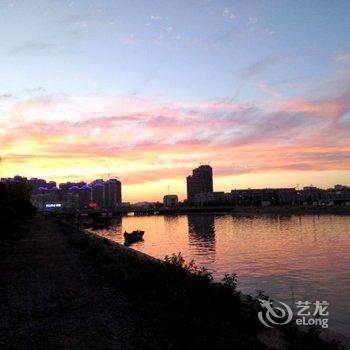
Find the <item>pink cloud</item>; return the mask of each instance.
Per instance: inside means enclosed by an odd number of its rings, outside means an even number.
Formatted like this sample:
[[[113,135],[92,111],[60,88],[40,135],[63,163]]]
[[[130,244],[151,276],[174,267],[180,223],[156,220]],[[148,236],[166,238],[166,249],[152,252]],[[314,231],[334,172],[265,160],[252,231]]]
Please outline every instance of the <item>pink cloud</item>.
[[[280,101],[279,106],[282,110],[292,112],[299,112],[317,116],[329,118],[338,118],[349,108],[350,104],[350,91],[349,91],[337,97],[333,98],[329,98],[312,101],[297,99]]]
[[[350,63],[350,53],[346,51],[338,51],[333,57],[336,62],[343,63]]]
[[[282,170],[350,170],[350,123],[343,122],[350,111],[350,91],[334,97],[316,100],[296,99],[276,99],[265,109],[252,103],[237,103],[227,100],[208,101],[201,103],[171,103],[138,100],[117,101],[105,99],[85,102],[80,99],[48,98],[25,101],[8,110],[8,115],[12,116],[20,110],[25,119],[13,119],[6,123],[0,134],[0,151],[5,161],[14,164],[28,164],[52,160],[49,166],[54,167],[57,159],[57,167],[82,161],[88,162],[83,166],[100,165],[105,163],[128,164],[134,168],[138,166],[143,171],[121,170],[126,182],[133,183],[183,175],[195,164],[204,159],[216,165],[216,174],[223,175]],[[45,118],[46,112],[49,116],[54,107],[57,119]],[[33,112],[38,112],[41,118],[30,118]],[[26,145],[27,152],[23,152],[21,145]]]

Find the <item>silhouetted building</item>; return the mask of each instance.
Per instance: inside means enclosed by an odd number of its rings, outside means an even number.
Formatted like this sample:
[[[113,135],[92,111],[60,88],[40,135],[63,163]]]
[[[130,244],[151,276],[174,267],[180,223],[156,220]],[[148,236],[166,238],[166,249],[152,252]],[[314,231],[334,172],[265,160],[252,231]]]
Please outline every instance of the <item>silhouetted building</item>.
[[[297,193],[295,188],[267,188],[263,189],[247,189],[231,190],[231,200],[233,204],[240,206],[253,205],[253,206],[268,205],[292,204],[297,201]]]
[[[306,186],[302,189],[304,190],[299,191],[301,200],[302,203],[307,204],[312,204],[317,203],[325,198],[326,191],[322,189],[312,186]]]
[[[60,190],[67,194],[69,193],[78,195],[79,201],[79,209],[93,208],[114,209],[121,204],[121,182],[116,179],[110,179],[106,181],[102,179],[98,179],[88,184],[85,182],[72,182],[62,183],[58,186]]]
[[[48,190],[43,190],[39,193],[31,195],[30,200],[33,205],[40,211],[55,211],[74,210],[78,209],[79,201],[78,194],[74,193],[65,193],[61,190],[57,189],[57,190],[46,189]]]
[[[92,202],[92,186],[88,184],[86,184],[81,187],[80,188],[78,192],[79,194],[79,208],[83,209],[88,208],[89,208],[89,206]]]
[[[346,191],[350,190],[350,187],[348,186],[346,186],[338,184],[334,186],[334,190],[339,191],[348,190]]]
[[[121,195],[121,183],[119,180],[115,179],[110,179],[104,183],[105,198],[104,207],[109,209],[113,209],[121,205],[122,200]]]
[[[28,180],[28,189],[30,193],[34,193],[41,187],[45,187],[47,184],[46,180],[37,178],[32,178]]]
[[[18,176],[16,176],[12,178],[2,178],[0,181],[4,183],[5,189],[10,191],[15,195],[17,195],[23,198],[29,199],[29,194],[28,181],[26,177],[22,177],[17,175]]]
[[[192,202],[197,205],[226,205],[231,204],[231,195],[230,193],[220,192],[209,192],[205,193],[199,193],[194,195]]]
[[[80,188],[81,188],[86,185],[86,182],[81,181],[79,182],[73,182],[67,181],[69,182],[59,184],[59,188],[66,191],[73,187]]]
[[[213,192],[213,174],[211,166],[207,165],[202,165],[197,168],[193,169],[192,173],[193,174],[187,177],[187,198],[188,202],[193,203],[197,194],[204,193],[208,193]]]
[[[345,204],[349,205],[350,201],[350,187],[338,184],[331,188],[326,189],[326,190],[311,186],[304,187],[303,190],[298,191],[299,198],[301,203],[308,205],[340,205]]]
[[[101,208],[113,209],[121,205],[121,182],[116,179],[112,179],[105,181],[100,179],[94,181],[91,183],[92,189],[92,202],[97,204],[98,207]]]
[[[104,190],[104,181],[101,179],[97,179],[99,180],[96,180],[91,183],[92,187],[92,202],[95,203],[98,208],[103,208],[104,206],[105,201]]]
[[[173,207],[178,205],[178,196],[176,195],[165,195],[163,198],[163,205],[166,207]]]

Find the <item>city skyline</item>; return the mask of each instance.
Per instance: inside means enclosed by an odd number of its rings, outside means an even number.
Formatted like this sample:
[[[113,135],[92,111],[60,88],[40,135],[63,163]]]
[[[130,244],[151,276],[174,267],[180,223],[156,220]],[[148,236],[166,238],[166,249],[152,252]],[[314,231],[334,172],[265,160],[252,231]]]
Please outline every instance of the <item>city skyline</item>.
[[[296,200],[292,198],[298,193],[304,193],[305,199],[311,194],[314,201],[322,200],[332,201],[337,198],[348,202],[350,185],[344,184],[334,184],[325,188],[321,188],[313,185],[288,187],[284,186],[278,187],[271,187],[265,186],[258,188],[241,188],[233,187],[228,190],[217,189],[213,187],[213,168],[209,165],[200,165],[196,168],[192,169],[192,175],[186,176],[186,189],[187,195],[182,198],[176,193],[170,191],[170,186],[168,186],[168,193],[162,195],[164,203],[169,202],[172,207],[176,196],[176,204],[179,200],[190,205],[201,205],[207,201],[213,201],[219,204],[229,200],[231,204],[238,205],[238,200],[230,196],[257,196],[260,200],[262,193],[269,194],[276,193],[291,202]],[[60,192],[61,194],[78,195],[80,206],[86,208],[91,205],[99,207],[112,207],[130,203],[135,204],[158,203],[162,202],[162,198],[156,198],[152,201],[144,198],[138,198],[132,202],[123,197],[123,188],[122,183],[119,179],[113,178],[75,181],[71,180],[59,183],[50,179],[44,179],[36,177],[27,178],[17,175],[13,177],[0,178],[0,184],[22,183],[25,182],[30,194],[53,194],[54,196]],[[110,204],[110,198],[108,194],[112,183],[118,187],[113,192],[113,205]],[[318,198],[320,193],[325,193],[329,191],[325,198]]]
[[[0,27],[3,34],[0,97],[1,128],[0,133],[0,177],[21,176],[46,178],[58,182],[91,180],[109,175],[122,180],[124,201],[160,200],[169,188],[183,200],[186,196],[186,176],[201,163],[210,163],[214,170],[214,188],[218,191],[228,191],[234,188],[290,187],[313,185],[326,188],[338,183],[350,185],[350,43],[348,38],[350,3],[343,1],[336,4],[313,1],[301,4],[292,0],[282,3],[215,1],[146,2],[132,3],[113,1],[13,1],[1,1],[0,10],[5,15]]]

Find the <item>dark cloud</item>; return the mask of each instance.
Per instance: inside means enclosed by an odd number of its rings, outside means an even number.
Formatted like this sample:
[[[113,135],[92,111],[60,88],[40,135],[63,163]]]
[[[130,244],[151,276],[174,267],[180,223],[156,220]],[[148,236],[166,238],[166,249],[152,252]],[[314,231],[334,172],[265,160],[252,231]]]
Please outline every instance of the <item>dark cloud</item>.
[[[53,47],[54,45],[45,42],[34,40],[30,40],[32,41],[26,41],[19,45],[15,47],[11,50],[11,53],[15,54],[28,53],[33,52],[44,51],[49,49]]]
[[[260,74],[269,69],[277,64],[283,63],[287,60],[288,56],[280,54],[281,55],[272,55],[264,58],[253,63],[248,66],[241,72],[242,76],[249,77],[253,77]]]
[[[24,90],[25,92],[30,94],[33,93],[33,94],[36,93],[45,93],[46,91],[47,90],[43,87],[39,86],[39,87],[28,88]]]
[[[5,100],[9,99],[14,98],[14,95],[7,93],[5,94],[0,94],[0,100]]]

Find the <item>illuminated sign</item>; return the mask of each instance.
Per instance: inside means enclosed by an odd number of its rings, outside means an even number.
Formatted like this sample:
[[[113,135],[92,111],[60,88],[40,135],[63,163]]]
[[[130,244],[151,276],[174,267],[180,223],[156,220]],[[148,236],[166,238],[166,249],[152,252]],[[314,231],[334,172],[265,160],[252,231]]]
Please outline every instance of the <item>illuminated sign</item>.
[[[95,203],[89,203],[88,206],[92,208],[96,208],[97,206],[97,204]]]
[[[49,203],[44,206],[47,208],[60,208],[62,207],[61,203]]]

